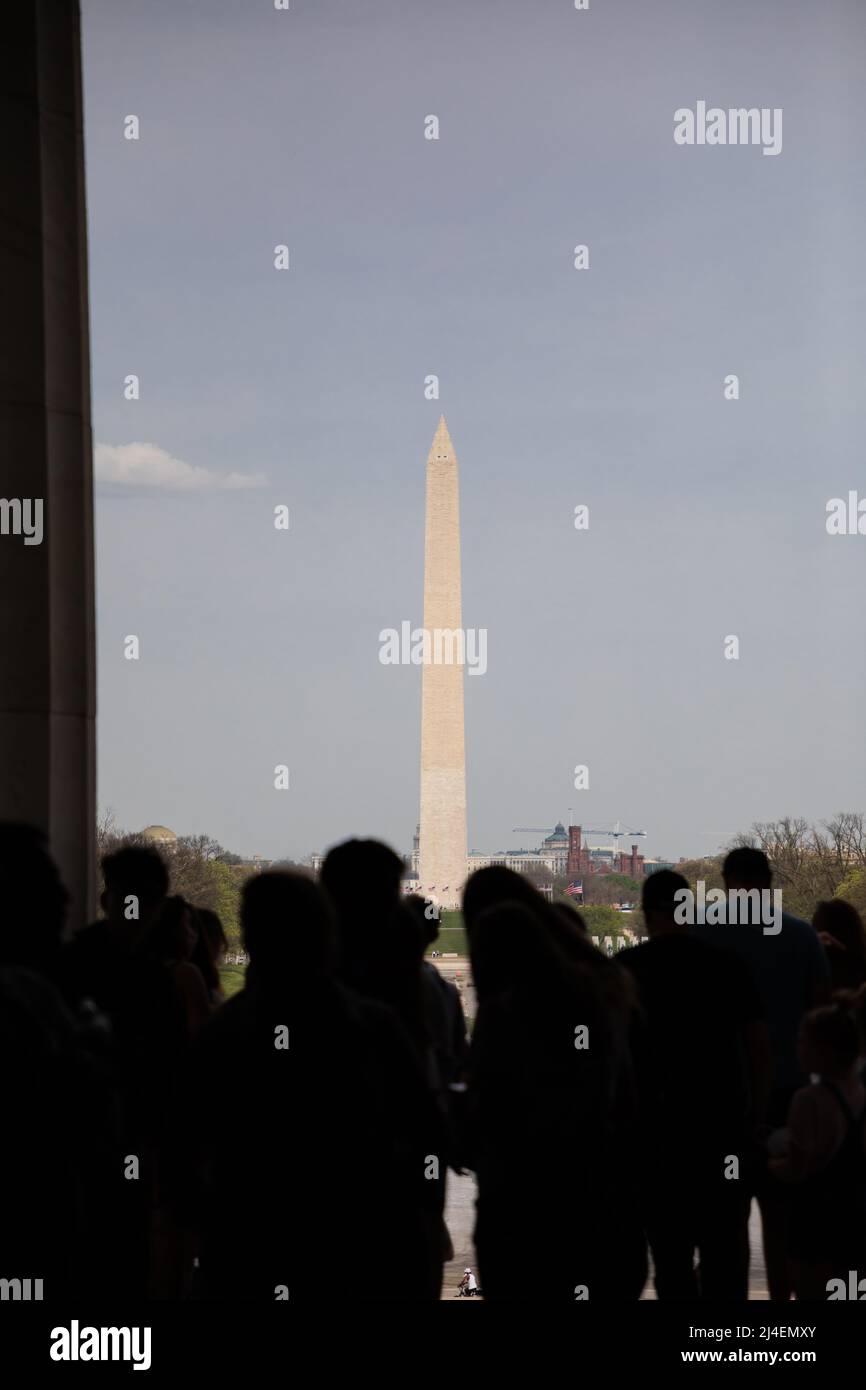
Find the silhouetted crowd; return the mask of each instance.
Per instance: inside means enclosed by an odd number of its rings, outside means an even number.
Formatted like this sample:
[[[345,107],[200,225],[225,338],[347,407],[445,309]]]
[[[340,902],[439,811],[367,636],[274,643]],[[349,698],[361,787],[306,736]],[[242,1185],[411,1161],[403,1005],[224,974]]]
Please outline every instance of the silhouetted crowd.
[[[776,935],[750,924],[684,926],[676,907],[685,880],[669,870],[650,875],[642,891],[647,940],[609,957],[592,944],[577,910],[545,901],[526,879],[501,867],[482,868],[466,884],[462,906],[478,1008],[470,1040],[458,991],[426,956],[439,931],[433,906],[402,893],[403,863],[383,843],[351,840],[328,853],[318,882],[300,873],[264,872],[247,880],[240,924],[249,963],[242,991],[225,1001],[219,971],[227,943],[218,917],[170,894],[167,868],[156,850],[127,846],[103,858],[102,919],[65,939],[67,896],[43,836],[28,827],[0,826],[0,1039],[4,1062],[0,1277],[43,1279],[44,1298],[438,1300],[452,1248],[444,1217],[448,1171],[476,1175],[475,1249],[484,1299],[637,1300],[651,1277],[660,1300],[747,1298],[750,1207],[758,1199],[770,1297],[826,1300],[831,1279],[866,1276],[866,933],[855,909],[839,899],[819,905],[813,925],[786,914]],[[724,862],[726,888],[769,889],[771,867],[758,850],[737,849]]]

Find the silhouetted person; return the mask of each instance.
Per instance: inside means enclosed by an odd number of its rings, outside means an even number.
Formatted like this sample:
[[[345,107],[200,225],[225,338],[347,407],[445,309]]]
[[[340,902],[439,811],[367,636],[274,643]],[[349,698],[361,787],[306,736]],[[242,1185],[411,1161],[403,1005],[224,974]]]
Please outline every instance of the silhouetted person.
[[[415,913],[406,906],[401,890],[404,862],[387,846],[378,841],[352,839],[328,851],[322,866],[320,882],[335,911],[338,941],[337,974],[344,983],[368,998],[376,999],[394,1009],[417,1051],[422,1064],[429,1074],[431,1041],[428,1032],[422,980],[426,931]]]
[[[77,934],[64,952],[64,975],[67,989],[80,1006],[95,1006],[107,1019],[111,1035],[110,1054],[119,1101],[119,1144],[106,1179],[107,1199],[115,1204],[117,1281],[134,1297],[144,1297],[151,1288],[153,1220],[158,1201],[159,1180],[158,1159],[189,1034],[181,1002],[169,969],[146,948],[147,932],[165,899],[168,883],[166,868],[158,854],[150,848],[123,847],[102,860],[104,887],[101,902],[106,917]],[[137,1163],[137,1177],[129,1178],[131,1158]]]
[[[631,1067],[629,1024],[634,1004],[633,991],[626,977],[617,969],[616,964],[594,945],[578,912],[567,904],[547,904],[535,887],[522,875],[501,866],[488,866],[472,874],[466,885],[463,900],[464,923],[470,938],[475,922],[485,909],[510,901],[521,902],[533,913],[557,951],[579,969],[591,971],[604,1000],[609,1024],[608,1046],[611,1050],[611,1066],[620,1079],[616,1097],[625,1124],[629,1123],[634,1110],[635,1100]]]
[[[211,968],[210,958],[201,941],[195,910],[179,894],[166,899],[155,913],[142,944],[147,953],[166,967],[172,979],[179,998],[189,1038],[196,1035],[212,1013],[211,999],[202,971],[193,959],[194,953],[206,970]]]
[[[527,878],[513,871],[497,864],[477,870],[468,878],[463,892],[462,907],[464,922],[467,932],[471,932],[481,914],[488,908],[507,903],[523,903],[534,915],[545,907],[544,900]]]
[[[0,1147],[0,1192],[4,1193],[0,1237],[4,1277],[42,1279],[44,1299],[105,1294],[110,1284],[112,1210],[107,1210],[105,1184],[116,1153],[116,1119],[111,1077],[102,1057],[106,1042],[87,1014],[71,1010],[60,992],[65,983],[63,939],[68,897],[44,834],[32,826],[0,825],[0,1054],[3,1060],[2,1110],[4,1139]]]
[[[466,883],[463,899],[463,913],[466,929],[469,934],[480,913],[487,908],[508,901],[521,902],[538,917],[546,932],[555,942],[558,948],[576,964],[600,971],[612,981],[615,989],[622,990],[621,978],[606,958],[591,942],[582,919],[576,911],[565,904],[548,905],[531,882],[522,875],[504,867],[493,865],[474,872]]]
[[[577,909],[563,902],[557,902],[553,904],[554,911],[558,913],[561,919],[571,931],[575,930],[585,937],[589,935],[584,919]]]
[[[241,912],[243,940],[250,959],[245,988],[215,1013],[195,1045],[184,1111],[187,1175],[177,1191],[188,1221],[200,1229],[202,1292],[208,1298],[273,1300],[287,1290],[291,1300],[437,1299],[441,1285],[440,1214],[444,1140],[440,1117],[412,1046],[391,1011],[346,989],[335,977],[336,931],[329,903],[313,879],[293,873],[263,873],[245,884]],[[237,1194],[242,1206],[237,1220],[225,1207],[228,1194]]]
[[[826,951],[830,970],[833,991],[843,989],[857,989],[866,982],[866,929],[859,913],[855,907],[844,899],[835,898],[818,904],[813,915],[812,923]]]
[[[32,970],[62,987],[62,947],[69,898],[43,833],[32,826],[3,822],[0,826],[0,964],[15,965]]]
[[[593,968],[575,963],[557,945],[551,913],[538,894],[512,883],[522,901],[483,904],[511,885],[508,878],[482,870],[468,882],[463,903],[479,1009],[471,1043],[469,1163],[477,1173],[478,1195],[475,1241],[486,1299],[604,1300],[638,1298],[645,1276],[643,1241],[622,1180],[628,1132],[622,1119],[624,1049],[615,1044],[616,1033],[626,1034],[629,1017],[614,1017]],[[543,1286],[531,1278],[538,1265],[546,1271]]]
[[[789,1250],[792,1263],[791,1279],[798,1299],[828,1299],[828,1280],[841,1277],[847,1290],[849,1270],[857,1270],[859,1278],[866,1267],[866,1090],[859,1072],[860,1037],[854,1017],[843,1002],[807,1013],[800,1028],[800,1053],[804,1070],[818,1079],[794,1093],[787,1122],[787,1143],[784,1155],[770,1161],[771,1174],[793,1188],[789,1227]]]
[[[4,1278],[41,1278],[44,1299],[69,1299],[80,1290],[80,1262],[92,1233],[89,1227],[92,1214],[82,1199],[80,1162],[88,1162],[92,1136],[86,1134],[92,1107],[105,1099],[86,1085],[74,1025],[57,992],[48,981],[22,968],[0,966],[0,1052],[3,1058],[3,1142],[0,1146],[0,1190],[4,1194],[0,1243]]]
[[[748,1217],[751,1195],[748,1168],[751,1159],[755,1092],[765,1088],[768,1047],[761,1002],[747,970],[736,957],[691,936],[689,926],[676,920],[677,892],[689,887],[680,874],[659,870],[644,881],[642,903],[649,941],[619,952],[615,960],[636,980],[642,1017],[634,1032],[635,1065],[639,1083],[642,1120],[641,1167],[645,1226],[654,1264],[656,1293],[659,1299],[746,1299],[748,1295]]]
[[[421,987],[428,1037],[434,1052],[439,1087],[444,1088],[461,1083],[464,1079],[469,1053],[467,1030],[460,994],[453,982],[449,980],[427,959],[421,964]],[[416,894],[406,898],[406,906],[413,914],[421,929],[425,949],[429,949],[439,937],[439,913],[435,906]]]
[[[783,911],[779,933],[767,933],[761,921],[695,925],[693,935],[736,953],[748,967],[761,998],[768,1025],[771,1054],[771,1076],[765,1119],[772,1128],[784,1124],[793,1092],[807,1080],[798,1056],[798,1031],[805,1012],[830,1000],[830,976],[826,953],[812,925]],[[766,1269],[771,1300],[786,1302],[790,1295],[786,1245],[787,1199],[778,1184],[769,1184],[759,1176],[755,1193],[761,1208]],[[722,867],[726,890],[772,891],[772,872],[766,855],[758,849],[743,847],[729,852]]]
[[[319,879],[333,906],[336,918],[338,949],[337,967],[341,978],[362,993],[374,995],[381,985],[377,975],[384,956],[379,938],[382,926],[400,900],[403,865],[398,856],[387,846],[378,841],[353,839],[332,848],[324,858]]]
[[[195,913],[199,929],[199,940],[201,948],[206,954],[206,959],[202,958],[197,949],[192,955],[193,962],[198,965],[209,991],[211,1002],[215,1005],[223,1001],[224,993],[220,977],[220,969],[224,962],[229,943],[221,919],[217,913],[207,908],[196,908]]]
[[[147,933],[165,901],[169,880],[163,861],[154,849],[125,846],[102,860],[104,888],[100,901],[106,917],[78,933],[67,948],[66,977],[78,1000],[89,999],[107,1016],[112,1030],[124,1096],[124,1132],[130,1141],[155,1142],[186,1031],[181,1005],[168,968],[146,949]]]

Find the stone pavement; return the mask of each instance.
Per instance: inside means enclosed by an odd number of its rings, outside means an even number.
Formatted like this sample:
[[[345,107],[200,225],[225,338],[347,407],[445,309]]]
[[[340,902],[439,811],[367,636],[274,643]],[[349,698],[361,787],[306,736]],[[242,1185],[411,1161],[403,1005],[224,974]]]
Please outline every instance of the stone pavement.
[[[475,1211],[475,1179],[470,1173],[461,1177],[449,1172],[446,1211],[446,1219],[454,1248],[454,1259],[445,1266],[442,1295],[443,1301],[454,1297],[465,1267],[470,1265],[478,1278],[478,1270],[472,1239]],[[749,1284],[749,1300],[766,1300],[768,1296],[761,1248],[760,1221],[757,1205],[753,1202],[749,1225],[751,1253]],[[651,1273],[642,1298],[655,1300]]]

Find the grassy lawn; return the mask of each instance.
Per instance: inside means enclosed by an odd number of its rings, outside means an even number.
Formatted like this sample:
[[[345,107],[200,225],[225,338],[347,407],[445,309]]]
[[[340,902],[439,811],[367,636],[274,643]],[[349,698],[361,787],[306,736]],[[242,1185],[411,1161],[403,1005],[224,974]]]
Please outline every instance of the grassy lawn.
[[[442,952],[456,952],[461,955],[468,955],[468,948],[462,914],[458,911],[445,911],[442,915],[438,938],[432,948],[428,948],[428,956],[431,949],[436,949]]]
[[[431,949],[435,949],[443,953],[448,952],[455,952],[462,956],[468,955],[468,948],[465,930],[462,926],[441,927],[438,938]],[[430,949],[426,954],[430,955]]]
[[[220,979],[226,999],[230,998],[243,987],[246,966],[230,965],[220,968]]]

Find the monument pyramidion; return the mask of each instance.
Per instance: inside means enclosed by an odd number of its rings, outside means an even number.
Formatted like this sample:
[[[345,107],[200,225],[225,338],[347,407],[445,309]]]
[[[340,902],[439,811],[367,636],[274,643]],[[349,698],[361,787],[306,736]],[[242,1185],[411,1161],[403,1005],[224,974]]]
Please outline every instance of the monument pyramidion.
[[[457,907],[466,875],[467,855],[464,719],[464,664],[458,663],[425,662],[422,669],[421,776],[419,862],[419,892],[442,907]],[[424,596],[424,628],[429,634],[437,630],[457,633],[462,627],[458,464],[444,416],[439,421],[427,461],[426,497]]]

